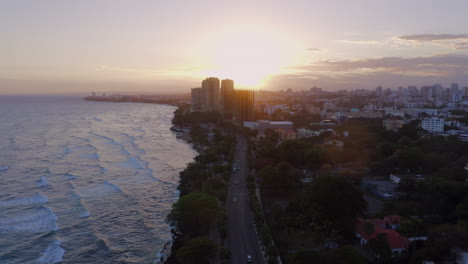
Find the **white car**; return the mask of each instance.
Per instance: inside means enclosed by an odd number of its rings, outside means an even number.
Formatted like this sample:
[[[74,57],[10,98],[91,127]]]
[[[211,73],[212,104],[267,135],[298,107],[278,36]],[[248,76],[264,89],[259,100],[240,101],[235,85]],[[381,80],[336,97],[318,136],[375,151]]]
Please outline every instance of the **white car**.
[[[248,255],[247,258],[247,263],[252,263],[252,259],[251,255]]]

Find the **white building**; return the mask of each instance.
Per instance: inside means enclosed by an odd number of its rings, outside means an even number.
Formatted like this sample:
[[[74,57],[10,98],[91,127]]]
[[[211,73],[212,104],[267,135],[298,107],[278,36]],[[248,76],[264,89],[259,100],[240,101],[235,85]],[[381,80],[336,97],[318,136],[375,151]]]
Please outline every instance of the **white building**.
[[[444,119],[436,117],[430,117],[432,118],[427,118],[423,119],[421,123],[421,127],[425,130],[431,133],[439,133],[444,132]]]
[[[334,134],[335,134],[335,131],[332,129],[327,129],[311,130],[304,128],[300,128],[302,129],[298,129],[298,133],[297,133],[299,138],[304,138],[318,136],[323,133],[326,132],[330,132]]]

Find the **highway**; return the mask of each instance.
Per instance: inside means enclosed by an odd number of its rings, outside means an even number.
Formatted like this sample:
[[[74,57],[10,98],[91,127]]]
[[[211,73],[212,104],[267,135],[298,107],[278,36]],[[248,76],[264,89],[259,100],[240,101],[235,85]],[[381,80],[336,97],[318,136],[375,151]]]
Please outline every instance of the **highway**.
[[[237,136],[237,142],[236,151],[234,158],[233,166],[238,167],[237,171],[232,173],[229,186],[226,208],[227,216],[227,246],[230,250],[231,254],[230,263],[235,264],[248,263],[247,255],[252,256],[252,263],[259,263],[263,264],[264,260],[259,245],[258,238],[254,229],[253,219],[248,202],[248,192],[246,178],[249,172],[247,164],[247,145],[244,136]]]

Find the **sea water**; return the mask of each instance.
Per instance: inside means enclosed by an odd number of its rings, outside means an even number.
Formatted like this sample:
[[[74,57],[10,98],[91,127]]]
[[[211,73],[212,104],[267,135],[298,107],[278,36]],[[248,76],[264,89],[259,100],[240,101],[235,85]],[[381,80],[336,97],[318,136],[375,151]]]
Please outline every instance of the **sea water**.
[[[38,97],[20,96],[0,96],[0,166],[5,169],[0,170],[0,263],[155,263],[159,252],[167,242],[171,240],[170,228],[164,219],[177,198],[178,173],[192,160],[196,153],[190,146],[180,140],[170,131],[171,121],[175,107],[165,105],[121,103],[89,102],[77,97],[42,96]]]

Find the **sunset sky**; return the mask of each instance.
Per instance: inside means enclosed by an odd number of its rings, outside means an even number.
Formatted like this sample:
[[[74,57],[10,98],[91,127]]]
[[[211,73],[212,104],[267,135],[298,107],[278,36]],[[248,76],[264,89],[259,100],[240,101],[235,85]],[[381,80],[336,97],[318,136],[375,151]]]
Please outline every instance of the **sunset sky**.
[[[210,76],[234,79],[237,87],[276,90],[291,88],[304,90],[316,85],[329,90],[362,88],[371,89],[377,86],[392,87],[441,83],[445,86],[457,81],[461,87],[468,86],[468,0],[400,0],[254,1],[233,1],[211,0],[201,1],[87,0],[74,1],[46,0],[12,0],[0,2],[0,93],[35,93],[102,92],[188,92],[190,88],[199,86],[202,78]]]

